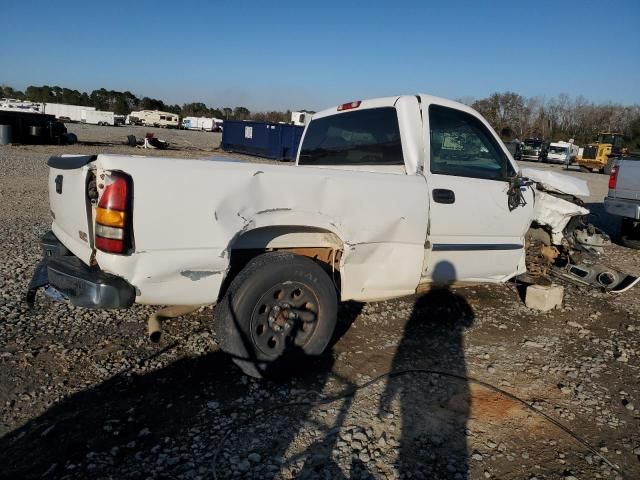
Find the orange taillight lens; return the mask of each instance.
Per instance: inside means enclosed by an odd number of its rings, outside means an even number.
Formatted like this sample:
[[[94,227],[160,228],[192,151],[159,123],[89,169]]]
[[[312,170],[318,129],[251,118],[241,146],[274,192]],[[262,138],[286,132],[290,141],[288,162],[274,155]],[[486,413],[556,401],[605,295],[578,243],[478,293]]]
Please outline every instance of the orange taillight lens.
[[[99,207],[96,210],[96,222],[106,226],[124,228],[125,226],[125,212],[123,211],[111,210]]]

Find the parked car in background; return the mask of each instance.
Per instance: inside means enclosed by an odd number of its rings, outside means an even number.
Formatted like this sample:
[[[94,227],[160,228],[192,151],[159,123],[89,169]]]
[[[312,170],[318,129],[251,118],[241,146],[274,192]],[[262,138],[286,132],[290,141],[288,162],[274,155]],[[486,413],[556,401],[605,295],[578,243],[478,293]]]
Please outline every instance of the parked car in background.
[[[614,159],[609,180],[609,191],[604,203],[605,210],[610,214],[620,216],[622,220],[621,231],[621,240],[625,246],[636,249],[640,249],[640,155]]]
[[[524,140],[522,144],[522,160],[539,162],[540,161],[546,161],[548,146],[544,140],[536,138],[529,138]]]

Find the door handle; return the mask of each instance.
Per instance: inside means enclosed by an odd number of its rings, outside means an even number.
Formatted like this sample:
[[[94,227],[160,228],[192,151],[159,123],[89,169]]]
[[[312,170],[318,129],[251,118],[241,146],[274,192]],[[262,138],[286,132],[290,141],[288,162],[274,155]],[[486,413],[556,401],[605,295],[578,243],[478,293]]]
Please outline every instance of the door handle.
[[[453,204],[455,201],[455,194],[452,190],[446,189],[433,189],[432,193],[434,202],[446,204]]]

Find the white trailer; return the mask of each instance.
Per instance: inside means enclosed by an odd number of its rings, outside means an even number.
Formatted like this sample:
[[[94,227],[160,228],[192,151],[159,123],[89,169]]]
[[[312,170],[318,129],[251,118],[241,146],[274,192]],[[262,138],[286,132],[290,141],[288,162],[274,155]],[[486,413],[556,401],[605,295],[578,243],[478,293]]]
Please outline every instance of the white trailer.
[[[162,127],[177,128],[179,125],[179,115],[173,113],[151,110],[133,111],[129,116],[130,123],[148,126]]]
[[[181,125],[183,129],[195,130],[210,131],[214,131],[216,128],[216,124],[215,119],[211,118],[203,117],[185,117],[182,121]]]
[[[74,105],[51,103],[44,103],[44,113],[53,115],[57,118],[61,118],[76,122],[80,122],[86,119],[84,112],[97,110],[93,107]]]
[[[83,123],[108,126],[106,125],[115,126],[115,116],[114,112],[103,111],[93,110],[85,110],[83,116]]]
[[[311,113],[304,111],[293,111],[295,112],[291,112],[291,121],[294,125],[303,126],[311,119]]]

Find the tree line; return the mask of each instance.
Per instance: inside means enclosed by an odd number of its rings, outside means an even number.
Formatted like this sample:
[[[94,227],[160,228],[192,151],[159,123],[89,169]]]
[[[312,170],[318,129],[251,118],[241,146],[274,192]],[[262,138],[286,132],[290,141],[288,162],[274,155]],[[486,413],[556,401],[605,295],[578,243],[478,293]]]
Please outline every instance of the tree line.
[[[624,105],[611,103],[597,104],[581,96],[575,97],[563,94],[551,98],[535,97],[528,98],[513,92],[496,93],[482,99],[465,101],[484,116],[496,131],[506,140],[517,138],[536,137],[551,140],[567,140],[572,138],[579,144],[585,144],[593,140],[599,131],[613,131],[623,133],[632,149],[640,149],[640,105]],[[14,98],[36,102],[61,103],[76,105],[92,106],[99,110],[113,111],[117,114],[125,115],[135,110],[159,110],[171,112],[183,116],[200,116],[239,120],[253,119],[262,121],[285,122],[290,121],[290,111],[252,112],[244,106],[214,108],[200,102],[170,105],[160,100],[148,97],[140,98],[128,91],[122,92],[100,88],[89,93],[57,86],[28,86],[24,92],[5,86],[0,86],[0,97]]]
[[[594,140],[599,132],[605,131],[622,133],[626,138],[628,146],[633,149],[640,149],[640,105],[624,105],[611,103],[597,104],[581,96],[575,97],[563,94],[550,98],[533,97],[527,98],[513,92],[492,93],[488,98],[465,103],[468,103],[485,117],[496,131],[506,140],[516,138],[537,137],[553,141],[574,139],[577,144],[582,145]]]
[[[245,120],[250,118],[273,121],[289,121],[290,112],[263,112],[253,113],[245,107],[241,106],[233,108],[229,107],[215,108],[210,107],[200,102],[186,103],[182,105],[176,105],[166,104],[161,100],[144,96],[140,98],[129,91],[122,92],[100,88],[89,93],[57,86],[29,86],[23,91],[0,85],[0,98],[11,98],[40,103],[56,103],[94,107],[98,110],[111,111],[119,115],[127,115],[133,111],[144,110],[157,110],[171,112],[184,117],[189,116],[200,116],[239,120]]]

